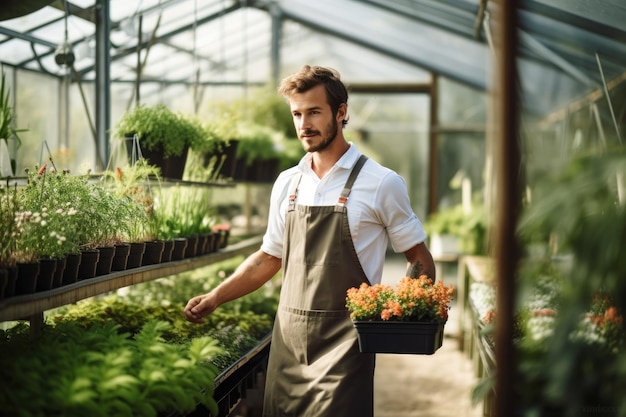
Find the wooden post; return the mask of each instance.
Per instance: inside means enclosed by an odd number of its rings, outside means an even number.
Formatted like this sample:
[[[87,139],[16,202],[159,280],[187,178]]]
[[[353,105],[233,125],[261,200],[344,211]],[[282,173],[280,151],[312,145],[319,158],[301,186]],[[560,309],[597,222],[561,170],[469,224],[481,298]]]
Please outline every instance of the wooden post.
[[[495,337],[496,370],[496,383],[495,416],[500,417],[509,417],[515,415],[516,403],[513,387],[516,363],[513,341],[513,330],[516,286],[515,279],[519,255],[518,243],[515,236],[516,228],[520,207],[519,177],[520,173],[519,122],[519,111],[518,76],[516,62],[518,49],[517,34],[517,0],[500,0],[496,3],[498,16],[495,21],[496,35],[496,45],[497,79],[496,84],[495,145],[494,162],[497,166],[495,250],[497,279],[496,308],[497,313]]]

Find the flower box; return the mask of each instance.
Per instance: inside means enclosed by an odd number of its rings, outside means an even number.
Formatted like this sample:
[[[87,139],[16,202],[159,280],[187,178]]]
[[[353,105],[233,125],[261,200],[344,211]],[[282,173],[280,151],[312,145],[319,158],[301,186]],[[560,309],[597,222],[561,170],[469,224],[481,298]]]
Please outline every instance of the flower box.
[[[421,322],[399,321],[354,321],[353,323],[357,331],[360,352],[368,353],[424,354],[431,355],[442,346],[445,322]]]

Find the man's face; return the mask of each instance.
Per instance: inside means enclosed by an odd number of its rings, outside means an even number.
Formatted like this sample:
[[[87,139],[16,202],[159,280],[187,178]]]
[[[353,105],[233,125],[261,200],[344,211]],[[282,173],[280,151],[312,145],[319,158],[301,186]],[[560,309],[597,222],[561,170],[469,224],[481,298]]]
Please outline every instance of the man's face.
[[[329,147],[337,136],[339,132],[338,128],[339,124],[338,121],[343,119],[345,113],[344,106],[341,106],[337,115],[333,116],[331,108],[327,101],[326,92],[323,85],[319,85],[303,93],[294,94],[289,97],[289,101],[292,115],[297,133],[303,147],[306,152],[319,152]]]

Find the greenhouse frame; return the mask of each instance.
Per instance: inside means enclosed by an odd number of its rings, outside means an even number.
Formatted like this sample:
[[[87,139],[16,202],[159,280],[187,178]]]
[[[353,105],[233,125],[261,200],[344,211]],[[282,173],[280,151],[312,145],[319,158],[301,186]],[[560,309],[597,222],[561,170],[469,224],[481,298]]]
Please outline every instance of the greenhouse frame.
[[[233,136],[236,123],[274,136],[274,150],[300,149],[287,104],[275,91],[281,80],[307,63],[338,69],[351,94],[346,137],[372,158],[404,177],[414,210],[425,225],[437,267],[452,273],[457,292],[458,350],[476,365],[474,395],[483,416],[580,416],[594,414],[626,416],[626,356],[625,351],[626,263],[622,248],[626,246],[626,24],[626,4],[619,0],[145,0],[3,0],[0,12],[0,62],[3,78],[0,99],[0,118],[5,118],[7,137],[0,136],[0,176],[4,197],[14,187],[28,187],[34,172],[52,164],[56,170],[105,178],[126,170],[128,145],[137,139],[121,137],[118,127],[125,116],[141,106],[160,106]],[[97,283],[72,283],[71,289],[56,288],[0,299],[0,319],[7,325],[25,319],[33,329],[45,327],[49,311],[92,297],[184,273],[254,251],[258,246],[268,208],[267,199],[277,172],[262,180],[258,172],[240,181],[205,173],[201,155],[192,149],[182,180],[162,178],[166,192],[185,187],[202,190],[179,198],[197,202],[225,198],[213,231],[232,220],[233,213],[244,219],[243,240],[226,244],[169,265],[142,265],[136,271],[103,274]],[[228,390],[219,404],[219,415],[229,415],[242,400],[244,387],[262,370],[261,360],[248,353],[241,365],[247,374],[234,365],[218,378]],[[456,234],[456,249],[440,249],[432,236]],[[488,261],[489,273],[474,271],[476,261]],[[267,338],[250,352],[267,355]],[[286,163],[297,164],[302,151]],[[472,250],[462,244],[474,238]]]

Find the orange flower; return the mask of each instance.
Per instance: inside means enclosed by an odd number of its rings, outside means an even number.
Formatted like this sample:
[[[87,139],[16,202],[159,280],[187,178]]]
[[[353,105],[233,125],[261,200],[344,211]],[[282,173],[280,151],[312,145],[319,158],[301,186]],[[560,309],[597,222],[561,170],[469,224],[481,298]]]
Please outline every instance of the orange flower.
[[[378,284],[371,286],[365,283],[361,284],[359,288],[352,288],[347,291],[346,306],[350,312],[351,318],[355,320],[381,320],[428,321],[447,321],[450,301],[455,292],[453,286],[446,287],[441,280],[434,283],[429,277],[423,275],[416,279],[405,277],[400,280],[395,289],[383,284]]]

